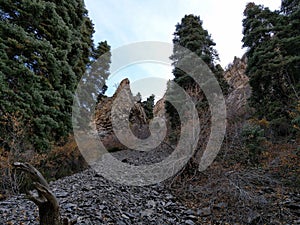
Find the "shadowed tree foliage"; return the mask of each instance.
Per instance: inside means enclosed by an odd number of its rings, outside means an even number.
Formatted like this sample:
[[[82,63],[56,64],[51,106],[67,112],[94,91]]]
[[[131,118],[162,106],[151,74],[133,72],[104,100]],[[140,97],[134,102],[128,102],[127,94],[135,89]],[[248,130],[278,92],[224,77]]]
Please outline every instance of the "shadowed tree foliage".
[[[211,69],[214,68],[214,64],[218,57],[218,53],[214,48],[215,44],[211,38],[207,30],[203,29],[201,20],[199,16],[191,15],[186,15],[181,21],[181,23],[176,24],[176,29],[174,34],[173,43],[174,45],[178,45],[186,48],[193,52],[201,58]],[[187,74],[176,67],[179,60],[183,60],[182,59],[184,53],[175,46],[173,50],[173,55],[170,57],[173,62],[174,67],[173,74],[175,78],[174,81],[182,86],[187,86],[194,82],[191,77]]]
[[[54,1],[8,0],[0,2],[0,84],[1,88],[0,95],[1,136],[0,140],[3,147],[10,148],[5,136],[11,127],[6,126],[5,115],[14,114],[20,115],[20,122],[26,126],[26,141],[28,145],[33,145],[35,149],[47,150],[52,142],[60,140],[71,131],[71,117],[74,91],[78,81],[83,74],[90,59],[93,43],[92,39],[93,25],[87,14],[83,0]]]
[[[249,3],[244,11],[243,30],[244,38],[243,36],[244,47],[248,47],[247,51],[248,63],[246,72],[250,79],[250,84],[252,88],[252,95],[250,99],[250,103],[256,110],[258,117],[265,118],[270,121],[274,131],[279,134],[287,134],[291,131],[287,128],[291,126],[291,122],[294,118],[293,113],[296,109],[299,103],[300,85],[299,80],[300,66],[300,9],[299,0],[283,0],[281,10],[276,11],[272,11],[260,5],[256,5],[253,3]]]
[[[97,103],[105,93],[108,87],[105,83],[108,78],[110,74],[109,68],[110,70],[111,56],[111,48],[108,44],[107,41],[102,41],[104,42],[99,42],[97,47],[93,49],[92,59],[92,63],[90,75],[94,77],[95,81],[95,84],[99,84],[98,85],[94,87],[95,91],[94,95],[97,96]],[[98,87],[100,86],[101,88]]]
[[[176,24],[176,29],[174,35],[173,41],[174,45],[173,54],[170,58],[173,62],[174,70],[173,68],[174,82],[182,87],[186,90],[190,89],[190,91],[197,89],[199,90],[199,87],[190,76],[190,75],[178,68],[179,64],[184,62],[189,63],[192,71],[196,71],[199,65],[193,64],[193,60],[189,59],[189,55],[180,47],[183,47],[191,51],[201,58],[204,61],[214,74],[220,85],[225,95],[227,93],[229,87],[223,76],[223,70],[220,65],[216,65],[216,61],[218,60],[218,53],[214,48],[215,44],[207,30],[202,27],[202,22],[199,16],[191,15],[187,15],[182,18],[181,23]],[[166,112],[170,115],[171,119],[171,126],[174,128],[178,127],[180,120],[178,114],[175,109],[171,104],[167,102],[166,105]],[[169,82],[167,93],[170,99],[177,94],[172,90],[172,86]],[[176,101],[180,101],[180,99],[176,99]],[[182,101],[186,101],[183,98]]]
[[[145,111],[147,118],[148,119],[152,119],[153,117],[153,111],[154,107],[155,95],[153,94],[147,98],[145,102],[144,100],[142,103],[142,105]]]
[[[73,108],[73,124],[79,128],[83,130],[90,129],[90,115],[93,109],[99,101],[103,98],[106,91],[107,87],[105,83],[107,79],[110,74],[109,67],[110,69],[111,57],[110,47],[106,41],[102,41],[104,42],[99,42],[97,47],[93,47],[91,56],[90,61],[87,66],[87,69],[83,77],[76,93],[78,97],[76,103]]]

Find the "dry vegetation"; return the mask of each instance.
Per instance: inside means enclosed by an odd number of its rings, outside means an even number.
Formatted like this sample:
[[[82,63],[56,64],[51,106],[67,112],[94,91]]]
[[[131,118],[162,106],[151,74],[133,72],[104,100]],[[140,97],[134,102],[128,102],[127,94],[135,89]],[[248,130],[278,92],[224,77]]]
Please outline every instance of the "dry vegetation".
[[[4,149],[0,149],[0,171],[1,175],[0,198],[8,197],[9,196],[18,193],[21,188],[27,185],[27,183],[24,184],[24,180],[23,176],[17,175],[15,170],[13,169],[12,164],[17,161],[21,161],[29,163],[36,167],[45,177],[48,181],[55,180],[62,177],[76,173],[88,168],[88,166],[81,154],[78,148],[73,136],[70,136],[62,146],[54,146],[52,150],[48,153],[36,153],[32,151],[28,151],[25,153],[19,153],[4,151]]]
[[[251,159],[251,153],[243,141],[243,128],[245,124],[252,121],[237,121],[228,123],[227,134],[220,152],[214,163],[205,171],[200,173],[196,167],[192,173],[191,168],[183,170],[174,178],[169,181],[170,190],[178,196],[185,204],[199,212],[202,217],[201,224],[203,224],[203,218],[209,224],[234,223],[238,221],[242,224],[281,224],[298,221],[299,216],[300,172],[300,150],[298,145],[300,138],[288,141],[283,139],[277,143],[272,143],[266,139],[261,142],[262,152],[256,156],[254,163]]]

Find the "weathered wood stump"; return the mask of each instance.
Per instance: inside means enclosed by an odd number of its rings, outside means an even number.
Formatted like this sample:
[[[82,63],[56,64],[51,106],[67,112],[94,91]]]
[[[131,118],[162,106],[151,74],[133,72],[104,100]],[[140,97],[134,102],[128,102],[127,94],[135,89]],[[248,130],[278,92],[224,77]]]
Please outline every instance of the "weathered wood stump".
[[[60,207],[55,195],[51,191],[48,183],[41,173],[34,167],[30,163],[25,163],[15,162],[13,165],[15,169],[17,169],[26,173],[30,176],[33,182],[34,187],[37,191],[37,195],[30,191],[26,191],[28,199],[32,201],[37,205],[39,209],[40,225],[68,225],[75,224],[77,221],[69,222],[66,218],[62,220],[60,213]]]

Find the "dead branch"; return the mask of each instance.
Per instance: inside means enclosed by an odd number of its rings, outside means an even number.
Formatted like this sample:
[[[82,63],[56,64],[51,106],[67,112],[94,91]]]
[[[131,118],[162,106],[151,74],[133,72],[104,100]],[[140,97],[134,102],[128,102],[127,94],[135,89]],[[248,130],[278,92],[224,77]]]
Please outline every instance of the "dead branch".
[[[26,193],[29,200],[33,201],[37,205],[39,209],[40,225],[62,225],[75,224],[75,222],[69,222],[66,218],[64,219],[61,218],[59,208],[60,210],[59,204],[55,195],[51,191],[48,183],[41,173],[34,167],[28,163],[15,162],[13,165],[15,169],[22,171],[28,174],[33,181],[34,188],[37,192],[37,195],[29,191]]]

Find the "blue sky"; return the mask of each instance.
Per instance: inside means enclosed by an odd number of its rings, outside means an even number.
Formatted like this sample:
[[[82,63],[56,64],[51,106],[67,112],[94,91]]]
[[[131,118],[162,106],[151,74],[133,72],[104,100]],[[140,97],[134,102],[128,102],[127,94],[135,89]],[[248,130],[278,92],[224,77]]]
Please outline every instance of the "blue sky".
[[[225,68],[229,63],[233,61],[234,56],[241,57],[246,50],[241,48],[243,11],[248,0],[151,0],[85,0],[85,3],[95,27],[94,39],[96,43],[100,41],[107,40],[113,49],[135,42],[144,41],[161,41],[171,43],[175,29],[175,25],[180,22],[182,17],[187,14],[192,14],[199,15],[203,23],[203,27],[208,30],[216,44],[216,48],[219,54],[220,60],[220,64]],[[172,79],[171,68],[160,65],[148,63],[144,65],[132,66],[125,68],[117,74],[112,74],[108,81],[108,95],[112,94],[115,88],[116,84],[120,82],[122,78],[129,77],[132,82],[139,79],[151,76],[163,78],[164,80]],[[261,4],[273,10],[280,7],[281,0],[251,0],[257,4]],[[161,93],[154,93],[158,98]]]

